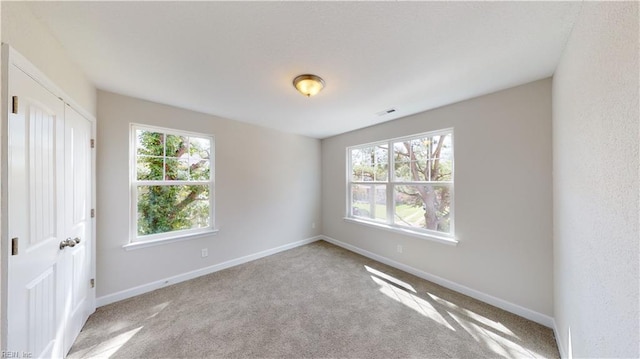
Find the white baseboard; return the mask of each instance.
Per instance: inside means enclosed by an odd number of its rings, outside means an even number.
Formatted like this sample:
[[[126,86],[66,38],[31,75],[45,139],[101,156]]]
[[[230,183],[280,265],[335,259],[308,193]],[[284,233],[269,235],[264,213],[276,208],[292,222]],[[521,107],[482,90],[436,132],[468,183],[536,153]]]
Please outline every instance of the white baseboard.
[[[533,321],[550,328],[554,328],[554,321],[552,317],[540,313],[479,291],[440,277],[409,266],[344,242],[322,235],[321,238],[328,242],[364,256],[375,260],[437,284],[507,311]]]
[[[316,236],[270,249],[231,260],[207,267],[188,272],[159,280],[100,297],[96,298],[96,305],[99,307],[149,292],[163,287],[192,279],[232,267],[271,255],[287,250],[314,242],[324,238],[323,236]]]
[[[553,329],[554,335],[559,352],[562,359],[566,359],[568,358],[567,353],[564,346],[564,342],[559,334],[559,330],[556,322],[554,318],[553,320]]]
[[[320,235],[238,258],[207,267],[152,282],[96,298],[96,305],[99,307],[155,290],[170,285],[178,283],[212,273],[242,264],[274,254],[320,240],[324,240],[338,246],[401,270],[479,300],[553,329],[562,358],[566,358],[555,323],[552,317],[534,311],[443,278],[423,271],[349,244],[327,236]]]

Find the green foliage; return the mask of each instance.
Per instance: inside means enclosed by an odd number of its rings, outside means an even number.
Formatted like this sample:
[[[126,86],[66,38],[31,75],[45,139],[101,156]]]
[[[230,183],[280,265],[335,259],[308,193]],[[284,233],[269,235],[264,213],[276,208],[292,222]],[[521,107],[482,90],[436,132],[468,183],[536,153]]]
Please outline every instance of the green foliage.
[[[209,203],[210,193],[209,184],[197,181],[208,181],[210,177],[210,141],[202,138],[181,136],[148,131],[138,130],[136,146],[137,181],[166,182],[164,183],[138,184],[138,199],[137,203],[138,211],[138,235],[146,235],[193,228],[200,228],[209,226]],[[194,184],[177,183],[171,185],[172,181],[194,182]]]
[[[207,227],[209,222],[209,188],[205,185],[194,185],[190,186],[138,186],[138,235],[145,235],[185,229]]]

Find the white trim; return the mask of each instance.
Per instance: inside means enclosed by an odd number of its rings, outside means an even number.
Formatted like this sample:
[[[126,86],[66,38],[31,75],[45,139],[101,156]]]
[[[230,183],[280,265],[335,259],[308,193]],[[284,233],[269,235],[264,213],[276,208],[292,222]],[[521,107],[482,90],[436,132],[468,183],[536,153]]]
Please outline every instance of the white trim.
[[[142,240],[128,243],[122,246],[127,251],[149,247],[187,240],[201,238],[203,237],[216,235],[219,231],[218,229],[208,229],[205,231],[194,233],[182,234],[172,237],[157,238],[157,239]]]
[[[563,342],[562,337],[559,333],[559,329],[555,320],[556,319],[552,319],[553,325],[553,327],[552,327],[554,335],[559,352],[561,358],[563,359],[568,358],[567,353],[564,346],[564,340]]]
[[[180,135],[188,137],[207,137],[211,140],[213,145],[214,136],[210,134],[182,130],[173,128],[163,127],[141,123],[135,122],[130,123],[131,129],[135,131],[137,129],[145,130],[149,130],[166,134],[171,135]]]
[[[199,277],[242,264],[301,246],[323,239],[323,236],[316,236],[302,240],[248,255],[203,268],[166,278],[100,297],[95,300],[98,307],[104,306],[109,304],[139,295],[170,285],[178,283]]]
[[[371,220],[347,217],[342,218],[347,222],[350,222],[374,228],[381,229],[392,232],[419,238],[449,245],[456,246],[459,242],[454,238],[450,237],[440,236],[427,232],[417,231],[398,226],[394,226],[381,222],[375,222]]]
[[[466,295],[486,303],[497,307],[545,326],[551,328],[555,325],[552,317],[546,315],[507,301],[443,278],[423,271],[379,255],[324,235],[321,238],[328,242],[351,251],[401,270],[455,291]]]

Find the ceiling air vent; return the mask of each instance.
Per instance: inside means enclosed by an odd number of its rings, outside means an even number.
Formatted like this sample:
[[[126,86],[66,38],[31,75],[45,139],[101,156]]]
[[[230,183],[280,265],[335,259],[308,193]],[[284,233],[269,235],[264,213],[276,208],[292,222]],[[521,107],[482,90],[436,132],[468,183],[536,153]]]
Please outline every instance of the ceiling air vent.
[[[396,112],[396,109],[394,108],[391,108],[384,110],[377,113],[378,116],[383,116]]]

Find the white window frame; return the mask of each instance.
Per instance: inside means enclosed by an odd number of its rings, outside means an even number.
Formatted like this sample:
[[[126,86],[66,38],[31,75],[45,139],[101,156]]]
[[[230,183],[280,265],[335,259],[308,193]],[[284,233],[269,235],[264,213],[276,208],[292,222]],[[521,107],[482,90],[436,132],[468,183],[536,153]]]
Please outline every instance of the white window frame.
[[[218,232],[215,227],[215,141],[212,135],[135,123],[131,123],[129,132],[130,136],[130,144],[129,148],[130,158],[129,174],[130,194],[130,230],[129,243],[124,246],[126,250],[141,248],[169,242],[201,237],[201,236],[214,234]],[[136,130],[143,130],[163,133],[166,135],[172,135],[203,138],[210,141],[210,156],[209,160],[210,172],[210,176],[209,180],[194,181],[187,180],[183,181],[169,181],[163,180],[141,181],[137,179],[137,139]],[[138,236],[138,186],[157,186],[160,185],[209,185],[209,227],[173,231],[142,236]]]
[[[455,212],[454,208],[455,200],[454,188],[455,176],[455,155],[454,132],[453,127],[440,130],[427,132],[351,146],[346,148],[346,214],[344,218],[347,221],[394,232],[452,245],[456,245],[458,241],[455,237]],[[451,134],[452,168],[451,181],[395,181],[395,163],[393,147],[394,143],[420,138],[437,136]],[[424,228],[417,228],[395,223],[395,208],[394,187],[404,185],[422,185],[431,184],[449,187],[450,203],[450,234]],[[386,144],[388,158],[387,179],[383,181],[353,181],[353,168],[351,158],[352,150],[367,148]],[[363,218],[352,215],[352,185],[370,186],[381,185],[386,185],[386,221]]]

